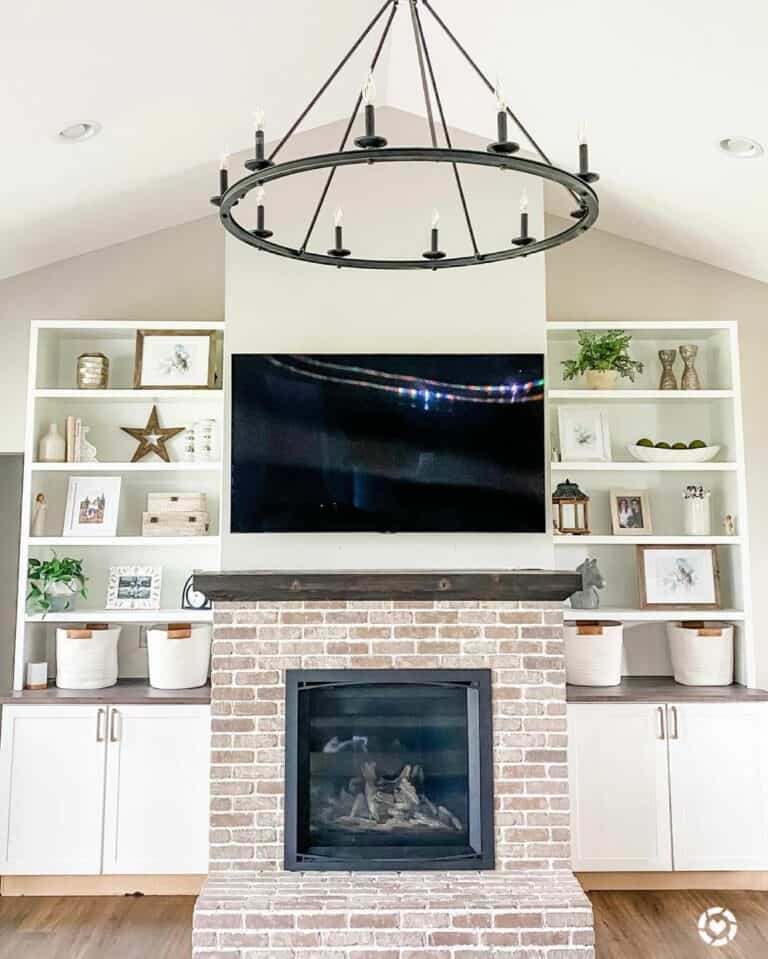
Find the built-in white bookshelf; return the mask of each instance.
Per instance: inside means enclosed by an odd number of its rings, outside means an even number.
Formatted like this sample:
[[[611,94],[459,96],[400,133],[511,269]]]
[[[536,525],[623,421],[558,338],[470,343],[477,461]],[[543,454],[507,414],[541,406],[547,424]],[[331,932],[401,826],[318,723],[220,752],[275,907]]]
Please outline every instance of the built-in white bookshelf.
[[[606,579],[599,610],[567,610],[566,619],[624,621],[627,673],[648,672],[662,675],[670,671],[664,638],[665,622],[677,620],[713,620],[733,623],[736,628],[736,680],[755,686],[754,634],[751,617],[748,526],[737,325],[732,322],[621,322],[549,322],[547,337],[548,415],[552,450],[560,450],[558,411],[564,405],[591,405],[603,411],[610,429],[612,459],[607,462],[565,462],[552,458],[551,488],[569,477],[590,497],[590,534],[582,536],[553,535],[557,568],[572,569],[587,557],[596,557]],[[638,545],[715,545],[721,573],[722,609],[666,611],[640,609],[637,569]],[[618,329],[632,333],[631,355],[645,366],[634,382],[620,380],[616,390],[585,390],[583,382],[562,380],[562,361],[576,356],[578,331]],[[626,446],[642,437],[670,442],[698,439],[721,448],[714,460],[703,463],[648,463],[633,459]],[[613,535],[609,497],[612,489],[640,490],[647,496],[651,507],[652,531],[649,535]],[[661,372],[658,350],[691,343],[699,346],[695,365],[704,388],[697,391],[659,391]],[[683,488],[691,483],[711,489],[711,536],[684,536]],[[727,513],[736,518],[736,535],[726,535],[721,522]],[[682,366],[679,357],[674,369],[679,382]]]
[[[166,463],[152,454],[137,463],[129,462],[137,444],[120,426],[144,426],[155,404],[163,427],[188,426],[200,419],[213,419],[217,425],[217,446],[221,451],[224,420],[224,392],[222,388],[224,323],[84,321],[34,321],[31,330],[23,486],[19,592],[14,668],[14,689],[23,689],[26,662],[47,659],[51,676],[55,670],[55,625],[96,622],[124,625],[119,652],[121,678],[146,676],[146,651],[143,647],[143,627],[158,622],[211,622],[212,612],[181,609],[183,586],[194,568],[218,569],[221,563],[222,462],[183,460],[182,433],[167,442],[171,462]],[[133,384],[137,330],[216,331],[217,381],[213,389],[136,389]],[[64,536],[63,529],[69,478],[80,474],[122,477],[117,535],[102,537]],[[28,558],[49,558],[51,550],[83,560],[88,581],[88,600],[79,599],[71,610],[42,616],[26,612]],[[147,494],[167,492],[205,492],[210,518],[209,535],[143,537],[142,514],[147,508]],[[105,610],[110,566],[162,566],[161,608],[153,610]],[[45,463],[37,460],[39,438],[53,421],[63,434],[65,417],[76,416],[90,427],[89,440],[96,446],[99,462]],[[106,353],[110,361],[109,389],[83,391],[76,386],[77,357],[85,351]],[[32,536],[30,523],[36,494],[43,493],[48,505],[45,536]]]

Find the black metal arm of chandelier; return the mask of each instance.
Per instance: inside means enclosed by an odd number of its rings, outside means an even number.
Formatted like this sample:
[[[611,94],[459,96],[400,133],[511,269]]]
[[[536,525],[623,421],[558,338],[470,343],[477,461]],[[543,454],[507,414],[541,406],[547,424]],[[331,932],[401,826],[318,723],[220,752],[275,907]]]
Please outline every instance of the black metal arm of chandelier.
[[[226,162],[221,163],[219,193],[210,200],[219,207],[222,224],[236,238],[256,248],[293,259],[339,267],[378,269],[441,269],[501,261],[546,250],[572,240],[592,226],[599,214],[599,201],[591,184],[600,178],[589,170],[588,147],[583,137],[579,145],[579,173],[574,173],[555,167],[513,111],[497,96],[497,139],[484,151],[455,149],[452,144],[419,11],[418,3],[425,7],[489,90],[494,87],[427,0],[408,0],[432,146],[387,148],[387,140],[376,131],[375,108],[370,95],[374,72],[400,0],[387,0],[269,156],[265,156],[264,122],[257,122],[253,157],[244,164],[251,173],[230,186]],[[429,249],[418,259],[378,259],[354,257],[344,246],[342,225],[338,214],[334,222],[333,247],[324,254],[307,249],[337,170],[343,166],[395,162],[450,163],[473,253],[450,257],[440,250],[437,223],[432,224]],[[572,213],[574,224],[540,240],[529,235],[527,199],[521,199],[519,231],[506,248],[488,252],[480,252],[459,167],[464,164],[514,170],[559,184],[576,200],[577,207]],[[337,151],[276,164],[274,159],[388,9],[389,15],[371,61],[368,80],[357,99]],[[264,184],[297,174],[324,169],[329,171],[301,245],[293,247],[272,241],[273,232],[266,228]],[[255,229],[241,225],[234,215],[234,207],[252,191],[256,191],[257,221]],[[508,137],[508,117],[516,125],[540,160],[518,157],[519,145]],[[354,140],[356,151],[345,148],[362,104],[364,104],[365,133]],[[429,86],[434,98],[446,147],[439,146]]]

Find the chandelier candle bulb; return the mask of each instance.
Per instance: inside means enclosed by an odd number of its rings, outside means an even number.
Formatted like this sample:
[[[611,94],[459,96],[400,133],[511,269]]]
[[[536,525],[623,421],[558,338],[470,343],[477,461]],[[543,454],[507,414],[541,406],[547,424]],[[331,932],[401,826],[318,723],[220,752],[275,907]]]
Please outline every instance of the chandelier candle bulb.
[[[520,211],[520,232],[519,236],[512,240],[512,244],[518,246],[526,246],[535,242],[535,239],[529,236],[528,210],[529,202],[527,193],[524,190],[521,195],[519,207]]]
[[[273,236],[273,231],[269,230],[265,228],[265,206],[264,208],[265,192],[264,187],[260,185],[257,188],[254,195],[257,205],[257,222],[256,229],[253,231],[254,235],[265,239]]]
[[[265,158],[265,134],[264,130],[265,114],[263,110],[259,108],[254,113],[254,158],[246,162],[245,166],[248,170],[255,171],[264,169],[273,165],[273,163]]]
[[[429,250],[422,254],[424,258],[434,260],[442,259],[447,255],[439,249],[439,231],[440,215],[438,211],[434,209],[430,223],[430,233],[431,241]]]
[[[586,124],[580,123],[578,132],[579,148],[579,176],[584,182],[589,183],[596,182],[599,178],[599,174],[589,171],[589,149],[587,141],[587,135]]]
[[[344,248],[343,243],[343,212],[341,208],[337,208],[335,213],[333,222],[334,228],[334,247],[328,251],[328,255],[339,258],[347,257],[350,253],[350,250]]]
[[[387,140],[377,135],[375,128],[375,109],[374,102],[376,91],[373,74],[370,72],[361,90],[361,100],[364,106],[364,115],[365,131],[364,135],[355,139],[356,146],[365,149],[379,149],[387,146]]]
[[[224,194],[228,188],[229,155],[227,153],[223,153],[220,158],[219,177],[219,183],[220,195]]]

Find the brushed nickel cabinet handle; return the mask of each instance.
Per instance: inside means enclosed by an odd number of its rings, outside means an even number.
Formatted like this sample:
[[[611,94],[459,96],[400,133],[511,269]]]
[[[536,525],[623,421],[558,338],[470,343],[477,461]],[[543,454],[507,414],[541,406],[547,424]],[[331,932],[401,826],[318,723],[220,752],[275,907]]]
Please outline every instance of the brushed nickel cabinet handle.
[[[666,738],[665,723],[664,706],[657,706],[657,713],[659,722],[658,729],[658,739],[663,740]]]
[[[679,740],[678,715],[678,711],[676,706],[671,706],[670,709],[672,716],[673,721],[671,730],[670,734],[670,738],[674,740]]]
[[[117,709],[113,707],[111,710],[109,739],[111,743],[119,742],[119,730],[117,726],[117,720],[120,720],[120,730],[121,728],[121,718]]]
[[[99,742],[104,742],[104,728],[103,721],[106,716],[106,709],[102,708],[98,708],[97,713],[97,718],[96,741]]]

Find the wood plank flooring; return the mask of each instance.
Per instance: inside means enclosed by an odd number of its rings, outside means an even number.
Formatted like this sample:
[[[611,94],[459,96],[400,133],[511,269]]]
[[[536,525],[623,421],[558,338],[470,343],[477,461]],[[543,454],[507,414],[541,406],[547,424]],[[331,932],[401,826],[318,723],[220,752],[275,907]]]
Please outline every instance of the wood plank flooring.
[[[164,959],[189,959],[191,952],[191,922],[194,897],[94,897],[90,898],[10,897],[0,898],[0,959]],[[596,916],[597,959],[761,959],[768,956],[768,893],[756,892],[595,892],[591,894]],[[695,925],[700,912],[715,904],[732,910],[740,927],[733,943],[715,950],[700,940]]]

